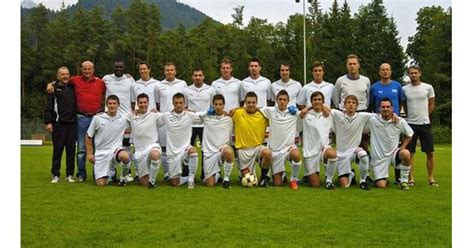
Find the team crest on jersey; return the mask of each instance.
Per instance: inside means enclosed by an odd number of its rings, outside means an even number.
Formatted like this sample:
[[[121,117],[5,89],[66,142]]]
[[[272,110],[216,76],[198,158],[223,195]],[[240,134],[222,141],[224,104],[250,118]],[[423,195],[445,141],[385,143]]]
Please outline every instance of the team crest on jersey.
[[[392,89],[392,92],[397,93],[397,89]]]

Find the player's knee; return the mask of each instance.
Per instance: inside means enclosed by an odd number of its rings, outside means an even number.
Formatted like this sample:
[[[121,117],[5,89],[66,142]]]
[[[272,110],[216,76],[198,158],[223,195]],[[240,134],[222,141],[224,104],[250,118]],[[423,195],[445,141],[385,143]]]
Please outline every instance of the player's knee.
[[[206,181],[206,186],[211,187],[215,186],[216,182],[214,176],[209,177]]]
[[[161,155],[159,151],[154,149],[154,151],[153,149],[150,153],[150,160],[158,160],[160,159],[160,155]]]
[[[292,161],[299,162],[301,161],[301,157],[298,149],[293,149],[290,153],[290,158]]]
[[[378,188],[386,188],[387,186],[387,180],[383,179],[380,179],[375,182],[375,186]]]
[[[127,152],[124,150],[123,150],[119,152],[118,156],[119,160],[125,163],[128,163],[130,158],[128,152]]]
[[[281,186],[283,185],[282,174],[284,173],[280,172],[282,173],[278,173],[274,175],[273,176],[273,182],[274,186]]]
[[[188,152],[189,155],[191,155],[195,153],[197,154],[197,152],[195,148],[194,147],[190,147],[187,152]]]
[[[337,157],[337,153],[335,149],[334,148],[330,148],[328,149],[327,149],[325,154],[327,159],[335,159]]]
[[[271,150],[269,148],[265,148],[262,152],[261,154],[262,158],[267,160],[271,160],[272,156]]]
[[[225,160],[225,161],[230,162],[232,162],[234,157],[234,155],[232,149],[228,147],[227,147],[223,149],[223,156]]]
[[[401,151],[400,149],[399,155],[401,160],[408,161],[410,160],[410,152],[406,149],[402,149]]]

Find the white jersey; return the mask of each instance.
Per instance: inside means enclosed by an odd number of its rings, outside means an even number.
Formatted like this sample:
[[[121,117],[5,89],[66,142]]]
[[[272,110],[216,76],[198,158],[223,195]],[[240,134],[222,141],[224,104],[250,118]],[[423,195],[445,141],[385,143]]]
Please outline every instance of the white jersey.
[[[316,112],[311,109],[308,113],[303,120],[303,137],[304,141],[303,146],[303,156],[307,158],[315,156],[320,154],[323,149],[330,146],[330,141],[329,136],[332,129],[333,131],[333,117],[334,116],[330,115],[325,118],[321,112]]]
[[[231,117],[223,115],[224,116],[212,115],[201,115],[201,118],[204,124],[203,134],[202,149],[205,154],[209,155],[213,153],[219,152],[220,148],[226,145],[231,146],[231,139],[233,128],[233,122]]]
[[[281,79],[277,81],[276,81],[271,84],[272,100],[276,102],[276,97],[279,91],[284,90],[288,91],[289,97],[289,101],[288,106],[291,105],[296,105],[298,95],[302,87],[301,83],[292,79],[291,79],[286,83],[284,83]]]
[[[273,151],[279,151],[288,147],[295,144],[295,137],[297,133],[297,129],[298,115],[294,115],[290,114],[288,110],[281,111],[276,107],[264,107],[260,109],[260,110],[265,117],[269,120],[269,130],[268,147]]]
[[[267,100],[271,100],[271,84],[270,80],[260,75],[257,79],[253,79],[249,77],[245,78],[242,82],[241,99],[243,102],[245,98],[245,95],[249,92],[253,91],[257,96],[258,100],[257,105],[257,107],[266,107],[267,105]]]
[[[212,99],[215,94],[215,89],[208,85],[204,84],[199,88],[193,84],[189,86],[185,89],[183,94],[185,95],[187,109],[194,112],[202,112],[207,111],[212,104]],[[203,127],[203,124],[196,124],[192,127]]]
[[[360,74],[358,79],[351,79],[346,75],[345,75],[338,78],[335,84],[335,87],[333,95],[333,101],[336,107],[342,110],[345,110],[344,104],[346,96],[351,95],[355,95],[358,99],[358,103],[357,111],[363,110],[367,110],[369,106],[369,100],[370,88],[371,84],[369,78],[368,78]]]
[[[405,94],[407,103],[407,122],[411,124],[415,124],[419,125],[426,124],[430,124],[429,115],[429,108],[428,110],[429,102],[429,98],[434,98],[435,96],[434,90],[432,86],[428,84],[422,82],[421,84],[414,86],[413,84],[409,84],[402,87],[402,89]]]
[[[149,100],[148,111],[153,110],[151,109],[156,109],[157,97],[158,91],[157,93],[158,88],[157,87],[159,83],[159,81],[154,79],[155,78],[152,78],[147,81],[145,81],[141,79],[137,80],[135,85],[134,88],[132,96],[132,102],[136,103],[137,99],[137,95],[144,93],[148,95]]]
[[[396,124],[391,119],[387,121],[383,119],[380,115],[370,117],[368,124],[370,128],[371,135],[370,139],[371,149],[371,159],[376,163],[380,160],[388,157],[392,155],[398,148],[401,133],[408,137],[413,137],[413,131],[404,119],[400,119]]]
[[[179,114],[173,111],[169,112],[163,113],[159,120],[158,126],[164,126],[166,130],[166,140],[167,144],[166,153],[169,156],[174,156],[185,150],[190,144],[190,140],[192,135],[192,124],[201,122],[198,114],[186,111]]]
[[[226,80],[222,78],[220,78],[212,82],[211,86],[215,89],[216,93],[217,94],[221,94],[224,96],[225,100],[225,105],[224,110],[228,112],[232,109],[237,108],[240,106],[240,94],[242,81],[239,80],[233,77],[232,77],[228,80]]]
[[[152,112],[148,111],[148,112],[144,114],[128,115],[127,117],[130,123],[130,126],[132,131],[131,136],[133,139],[136,150],[141,150],[147,147],[148,145],[156,143],[158,139],[158,132],[157,125],[159,118],[161,114],[157,112]]]
[[[106,113],[101,113],[94,116],[89,127],[87,131],[87,135],[94,138],[94,143],[96,150],[112,149],[116,147],[122,146],[123,135],[124,131],[130,126],[125,115],[118,113],[113,118]]]
[[[297,100],[297,104],[300,105],[304,105],[308,107],[312,106],[311,99],[312,92],[313,93],[317,91],[321,92],[324,96],[324,104],[329,107],[331,107],[331,100],[333,95],[334,89],[334,85],[325,81],[324,81],[320,83],[316,83],[313,81],[311,81],[302,88],[298,96]]]
[[[131,77],[124,75],[121,77],[117,77],[113,74],[110,74],[103,77],[103,81],[106,87],[106,92],[105,99],[111,95],[115,95],[119,98],[120,102],[119,109],[118,107],[118,112],[125,116],[127,114],[131,112],[131,102],[133,102],[133,91],[135,84],[135,80]]]
[[[364,127],[369,119],[376,114],[362,112],[356,113],[352,116],[347,116],[344,112],[337,110],[333,109],[331,112],[333,116],[334,124],[334,129],[336,136],[336,147],[337,153],[343,156],[348,155],[353,153],[355,148],[359,147],[361,140]]]
[[[173,107],[172,100],[173,96],[178,92],[183,93],[185,88],[187,88],[187,84],[184,80],[176,79],[170,82],[165,79],[159,83],[157,87],[158,87],[157,101],[160,105],[159,111],[163,113],[172,111]],[[159,132],[159,137],[158,141],[162,147],[167,147],[166,128],[163,127],[158,130]]]
[[[170,82],[165,79],[158,84],[158,88],[157,101],[160,105],[160,107],[159,111],[163,113],[166,112],[170,112],[173,108],[172,99],[175,94],[179,92],[179,93],[183,93],[184,91],[188,86],[186,82],[182,80],[178,79],[173,80],[175,81]]]

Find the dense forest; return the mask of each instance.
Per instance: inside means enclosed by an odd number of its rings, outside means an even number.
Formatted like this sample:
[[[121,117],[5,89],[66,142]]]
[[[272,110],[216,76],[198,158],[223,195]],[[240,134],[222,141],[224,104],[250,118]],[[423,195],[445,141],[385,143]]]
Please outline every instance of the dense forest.
[[[418,10],[417,33],[409,41],[406,51],[401,47],[399,33],[394,19],[388,16],[382,0],[374,0],[353,13],[346,2],[341,5],[335,0],[328,11],[323,12],[317,0],[312,1],[306,19],[300,14],[291,15],[286,22],[273,24],[254,16],[246,26],[242,24],[244,7],[236,6],[232,24],[221,24],[208,17],[188,22],[175,21],[176,26],[165,22],[163,16],[176,15],[185,19],[182,8],[191,8],[182,4],[172,5],[178,9],[166,8],[160,4],[177,1],[153,0],[136,0],[102,1],[82,0],[76,5],[52,13],[42,5],[24,12],[21,23],[21,119],[41,118],[45,94],[45,83],[55,79],[55,70],[62,65],[68,66],[72,74],[78,74],[81,62],[88,59],[95,63],[97,76],[113,73],[113,58],[120,57],[125,59],[128,72],[138,80],[137,63],[144,59],[152,64],[152,75],[159,80],[163,78],[163,65],[170,60],[177,65],[178,77],[190,83],[192,67],[202,67],[205,71],[206,79],[208,83],[219,77],[218,64],[224,56],[234,61],[234,76],[241,79],[247,76],[247,63],[250,58],[256,56],[262,60],[262,74],[272,80],[278,80],[278,67],[281,62],[289,62],[292,66],[292,78],[303,83],[303,22],[306,22],[307,40],[307,66],[316,60],[323,61],[326,68],[325,80],[334,83],[337,77],[346,73],[345,59],[348,54],[355,53],[361,58],[361,74],[368,76],[373,83],[378,80],[378,66],[386,61],[392,65],[393,79],[401,79],[409,63],[419,64],[423,70],[422,81],[432,84],[435,88],[437,105],[433,122],[437,125],[451,127],[451,28],[452,10],[434,6]],[[93,2],[101,2],[105,5],[89,5]],[[311,78],[308,70],[307,79]]]

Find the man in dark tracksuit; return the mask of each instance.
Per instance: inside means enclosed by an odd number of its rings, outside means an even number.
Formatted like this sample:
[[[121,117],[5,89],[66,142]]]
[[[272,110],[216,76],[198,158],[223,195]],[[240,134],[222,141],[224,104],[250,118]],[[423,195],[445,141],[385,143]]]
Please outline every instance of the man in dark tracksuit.
[[[47,104],[44,111],[44,121],[46,130],[50,133],[52,133],[53,149],[52,166],[51,172],[53,176],[51,183],[55,183],[59,182],[61,162],[62,153],[65,147],[66,149],[66,172],[67,176],[66,181],[71,182],[76,182],[73,178],[75,157],[75,147],[77,132],[76,100],[75,96],[74,87],[68,83],[69,79],[69,71],[67,67],[60,67],[57,71],[57,79],[58,79],[54,85],[54,92],[47,95]]]

